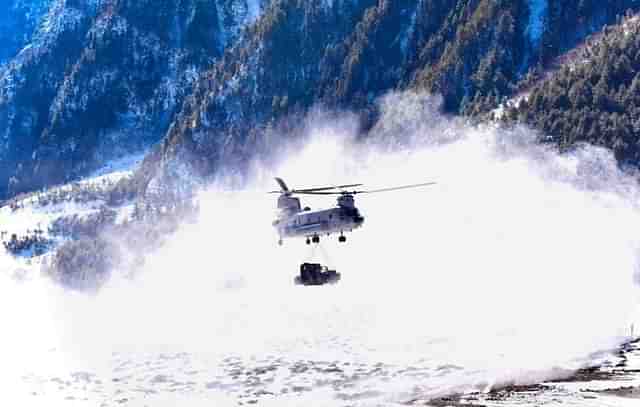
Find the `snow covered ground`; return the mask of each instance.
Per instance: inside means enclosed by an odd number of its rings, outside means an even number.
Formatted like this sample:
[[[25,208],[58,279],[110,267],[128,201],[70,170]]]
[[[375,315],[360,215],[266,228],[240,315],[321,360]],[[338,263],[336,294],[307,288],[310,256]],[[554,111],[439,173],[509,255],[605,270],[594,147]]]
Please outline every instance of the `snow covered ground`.
[[[548,382],[538,385],[501,387],[485,392],[480,389],[461,396],[450,396],[439,398],[421,398],[420,392],[398,386],[429,382],[463,368],[446,365],[431,369],[409,366],[392,366],[382,363],[371,364],[342,361],[289,360],[276,356],[248,361],[236,356],[230,356],[222,361],[207,359],[206,355],[185,353],[141,353],[137,355],[114,353],[110,370],[102,373],[78,371],[58,376],[44,377],[24,375],[21,388],[29,394],[30,405],[46,405],[42,400],[55,400],[63,405],[141,405],[168,406],[172,405],[207,406],[212,404],[224,406],[257,404],[269,406],[296,405],[406,405],[461,406],[468,405],[494,407],[519,405],[524,407],[545,405],[614,406],[619,407],[636,406],[640,396],[640,375],[636,372],[640,361],[640,351],[636,344],[626,347],[623,355],[627,364],[614,369],[603,367],[590,371],[588,376],[578,374],[561,383]],[[395,386],[399,392],[393,398],[384,393]],[[611,357],[611,363],[619,363],[620,357]]]
[[[195,223],[183,225],[158,252],[151,253],[139,274],[125,278],[119,272],[98,294],[68,292],[42,277],[15,279],[10,271],[14,260],[0,254],[0,318],[3,322],[0,380],[7,385],[1,396],[15,405],[44,406],[188,406],[285,405],[368,406],[418,404],[452,394],[469,395],[454,402],[476,401],[482,405],[511,405],[522,398],[530,405],[557,399],[606,402],[617,395],[594,391],[619,386],[619,376],[586,385],[556,382],[589,365],[620,364],[616,352],[629,334],[629,325],[638,319],[639,192],[634,176],[621,172],[609,152],[588,146],[564,156],[534,143],[529,133],[504,134],[492,127],[470,129],[445,118],[435,121],[418,121],[412,130],[423,136],[420,144],[396,151],[351,145],[347,130],[356,127],[342,122],[311,126],[310,143],[305,149],[290,155],[277,169],[256,164],[251,183],[242,192],[213,187],[199,196],[201,215]],[[274,188],[273,175],[282,175],[292,188],[358,182],[374,188],[436,180],[434,189],[357,197],[367,223],[342,246],[335,237],[323,238],[322,249],[308,248],[303,241],[287,240],[281,248],[271,224],[275,204],[271,195],[263,193]],[[338,269],[344,278],[336,286],[300,287],[291,284],[300,262],[317,259]],[[44,223],[53,215],[38,207],[22,213],[0,212],[3,222],[15,222],[14,230],[30,219]],[[556,383],[517,391],[497,400],[491,389],[552,381]],[[303,203],[317,209],[332,205],[333,200],[309,197]],[[637,386],[632,372],[637,350],[628,350],[629,385]],[[410,119],[388,121],[387,132],[398,133]],[[402,109],[429,118],[421,109],[434,105],[420,102],[415,109]]]
[[[640,341],[636,340],[624,344],[617,355],[606,360],[600,365],[593,368],[580,371],[563,381],[557,382],[548,382],[541,384],[529,386],[508,386],[502,389],[497,389],[489,393],[477,393],[455,396],[431,401],[431,405],[443,405],[462,406],[469,405],[491,407],[498,407],[518,405],[523,407],[546,406],[621,407],[637,406],[640,401]],[[417,400],[412,404],[421,404],[426,400]]]
[[[40,236],[53,242],[52,249],[41,255],[28,252],[16,257],[11,256],[2,244],[0,247],[0,274],[15,274],[17,269],[19,275],[38,275],[42,264],[52,253],[56,246],[65,241],[65,237],[53,236],[49,229],[56,220],[64,216],[75,215],[82,217],[97,213],[105,204],[104,199],[94,199],[78,201],[74,199],[80,192],[88,190],[105,190],[116,183],[121,179],[130,175],[135,168],[141,163],[143,155],[136,155],[112,162],[89,177],[75,183],[52,188],[46,191],[27,194],[11,201],[0,209],[0,242],[10,242],[12,235],[22,237],[30,235],[36,230],[41,231]],[[117,208],[118,216],[117,222],[120,223],[131,215],[132,205],[127,204]]]
[[[141,164],[147,152],[143,152],[135,155],[124,156],[116,160],[114,160],[106,164],[102,167],[86,178],[85,182],[99,182],[106,177],[111,180],[117,181],[119,179],[131,174],[133,170]]]

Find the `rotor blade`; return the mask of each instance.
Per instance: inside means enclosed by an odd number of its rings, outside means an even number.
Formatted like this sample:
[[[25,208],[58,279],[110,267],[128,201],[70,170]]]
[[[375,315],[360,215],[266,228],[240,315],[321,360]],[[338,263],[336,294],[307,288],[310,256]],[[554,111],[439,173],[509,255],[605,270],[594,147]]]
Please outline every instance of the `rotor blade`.
[[[370,193],[387,192],[406,189],[410,189],[414,188],[430,186],[438,184],[435,182],[428,182],[430,183],[415,184],[396,187],[386,188],[373,190],[359,191],[354,191],[354,193]]]
[[[301,195],[342,195],[351,193],[352,192],[342,191],[323,192],[321,191],[292,191],[296,194]]]
[[[320,191],[327,191],[335,189],[351,188],[354,187],[362,186],[364,184],[352,184],[348,185],[341,185],[325,187],[312,188],[304,189],[295,189],[290,192],[297,193],[315,192]]]
[[[430,183],[425,183],[408,185],[396,187],[371,190],[338,191],[326,191],[330,188],[322,189],[292,190],[291,193],[302,195],[349,195],[366,194],[382,192],[387,192],[399,190],[416,188],[429,186],[436,185],[436,182],[428,182]]]
[[[281,188],[281,192],[289,192],[289,190],[286,184],[283,180],[282,178],[276,177],[275,179],[277,183],[278,183]]]
[[[328,188],[318,188],[301,190],[279,191],[270,191],[266,193],[271,194],[276,194],[299,195],[342,195],[348,193],[359,193],[362,191],[356,191],[352,192],[348,191],[329,191],[333,188],[326,187]],[[357,186],[362,184],[350,185],[353,186]],[[349,187],[348,185],[343,187]],[[341,188],[340,186],[335,188]]]

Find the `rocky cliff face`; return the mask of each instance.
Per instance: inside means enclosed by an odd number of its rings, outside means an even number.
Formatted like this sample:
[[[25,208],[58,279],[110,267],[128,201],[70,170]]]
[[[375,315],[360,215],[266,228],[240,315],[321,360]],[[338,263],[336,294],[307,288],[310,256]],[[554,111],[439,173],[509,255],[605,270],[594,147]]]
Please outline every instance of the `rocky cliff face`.
[[[376,120],[375,98],[393,89],[419,89],[442,95],[446,111],[477,116],[491,109],[532,82],[561,55],[629,10],[640,9],[638,0],[616,0],[605,2],[590,0],[271,0],[94,0],[52,0],[47,13],[26,49],[0,69],[0,198],[85,174],[97,165],[122,152],[147,148],[164,137],[163,142],[153,151],[138,178],[143,186],[164,172],[176,170],[176,163],[205,178],[221,168],[239,168],[257,152],[267,150],[286,119],[320,104],[330,109],[349,109],[361,114],[364,133]]]
[[[144,1],[110,0],[92,2],[69,0],[55,0],[28,48],[8,63],[0,73],[0,136],[3,142],[0,148],[0,196],[10,195],[64,181],[87,172],[120,153],[147,148],[163,136],[175,111],[201,71],[207,69],[240,34],[243,27],[260,15],[261,3],[257,0],[164,0]]]

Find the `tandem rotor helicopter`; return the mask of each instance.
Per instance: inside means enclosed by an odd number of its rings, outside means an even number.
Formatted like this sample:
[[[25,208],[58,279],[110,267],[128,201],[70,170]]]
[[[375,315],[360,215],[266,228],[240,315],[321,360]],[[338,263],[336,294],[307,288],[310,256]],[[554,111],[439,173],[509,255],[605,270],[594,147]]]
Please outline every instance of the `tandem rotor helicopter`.
[[[371,190],[347,190],[350,188],[362,187],[363,184],[342,185],[302,189],[289,189],[284,181],[280,178],[275,178],[280,187],[279,191],[270,191],[269,194],[279,194],[277,203],[278,217],[273,223],[279,234],[279,245],[283,245],[283,238],[304,237],[308,246],[312,243],[319,243],[321,235],[328,235],[339,233],[338,241],[342,243],[346,242],[345,232],[349,232],[362,226],[365,219],[355,205],[355,196],[359,194],[367,194],[394,191],[435,185],[435,182],[426,183]],[[294,195],[337,195],[337,206],[329,209],[311,211],[309,207],[302,207],[299,199]]]

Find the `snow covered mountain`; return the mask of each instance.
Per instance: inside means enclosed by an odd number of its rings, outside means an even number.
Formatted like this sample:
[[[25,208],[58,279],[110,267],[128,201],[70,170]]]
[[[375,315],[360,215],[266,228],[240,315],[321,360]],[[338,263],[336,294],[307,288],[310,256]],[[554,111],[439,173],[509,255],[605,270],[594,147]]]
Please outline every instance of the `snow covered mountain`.
[[[4,327],[0,349],[0,400],[28,406],[299,405],[535,405],[545,403],[633,405],[638,391],[637,346],[628,342],[638,324],[640,193],[637,178],[640,124],[640,43],[637,22],[638,0],[85,0],[0,1],[0,96],[0,318]],[[429,195],[405,191],[357,200],[368,225],[344,246],[323,237],[323,246],[276,245],[270,191],[276,174],[298,187],[360,181],[372,187],[437,180]],[[303,258],[337,266],[344,279],[333,287],[294,287],[291,280]],[[310,206],[320,209],[334,203],[308,196]],[[500,105],[500,120],[484,120]]]
[[[519,0],[498,2],[485,0],[401,0],[269,1],[249,0],[164,0],[156,2],[53,0],[49,2],[3,1],[0,36],[9,36],[5,65],[0,69],[0,198],[75,179],[131,151],[143,151],[161,140],[138,179],[142,188],[163,170],[161,166],[186,157],[190,171],[208,177],[222,167],[240,167],[257,150],[264,149],[272,127],[319,104],[332,109],[352,109],[362,117],[363,130],[376,122],[375,99],[391,89],[422,89],[444,96],[444,110],[474,115],[491,109],[520,89],[520,84],[587,37],[629,10],[639,9],[638,0],[592,1]]]
[[[52,2],[28,45],[0,70],[0,196],[13,195],[84,175],[114,158],[145,149],[162,138],[177,107],[190,91],[191,85],[201,71],[209,67],[240,34],[243,27],[257,18],[261,9],[261,2],[237,0],[135,2],[125,1],[89,1],[57,0]]]
[[[317,3],[279,1],[266,8],[262,16],[213,68],[203,73],[197,81],[194,90],[173,122],[160,149],[150,156],[141,177],[143,185],[154,177],[160,167],[170,168],[177,162],[199,176],[209,176],[222,169],[239,170],[256,152],[277,150],[277,135],[296,122],[289,119],[320,105],[327,109],[350,109],[360,116],[363,133],[377,124],[376,100],[393,89],[419,89],[444,96],[444,111],[474,115],[496,107],[501,100],[518,92],[521,85],[591,33],[597,32],[628,9],[640,6],[637,1],[594,2],[556,1],[454,1],[360,1]]]
[[[556,67],[568,51],[585,48],[598,51],[621,47],[621,60],[606,69],[610,89],[626,89],[627,102],[620,103],[612,93],[600,108],[626,109],[625,114],[600,112],[614,123],[631,119],[638,108],[631,84],[637,82],[636,36],[625,36],[634,20],[632,11],[640,6],[635,0],[561,2],[548,0],[496,2],[484,1],[386,1],[368,0],[330,1],[164,0],[156,2],[54,0],[50,3],[9,2],[4,5],[22,26],[0,24],[0,35],[15,34],[27,45],[0,68],[0,197],[22,196],[4,203],[5,224],[16,225],[7,218],[31,217],[37,202],[80,201],[89,206],[48,218],[22,229],[5,228],[5,240],[18,257],[30,259],[42,252],[53,253],[67,242],[85,241],[98,252],[114,254],[115,249],[98,238],[97,228],[116,229],[124,218],[146,231],[145,218],[157,216],[161,206],[175,219],[199,182],[223,173],[242,175],[258,157],[268,159],[308,130],[299,118],[319,109],[330,116],[345,110],[356,116],[360,137],[392,140],[380,106],[397,103],[400,111],[405,104],[382,96],[393,90],[425,91],[442,95],[442,110],[480,117],[504,99],[536,84],[534,100],[552,99],[503,115],[513,122],[526,122],[545,131],[543,139],[566,147],[585,138],[569,136],[582,125],[557,124],[558,108],[577,118],[576,112],[556,102],[562,98],[547,89],[563,89],[564,71]],[[636,165],[635,125],[626,125],[622,143],[618,129],[602,131],[587,140],[613,149],[627,164]],[[124,176],[85,184],[77,182],[34,194],[38,189],[79,179],[119,159],[145,159]],[[82,269],[81,260],[67,255],[67,269]],[[89,275],[109,269],[111,265],[93,262]],[[600,77],[567,79],[578,84],[596,83]],[[137,208],[133,218],[120,214],[121,207]],[[605,53],[587,67],[607,65]],[[550,86],[542,82],[541,67],[547,67]],[[579,43],[593,32],[589,48]],[[172,218],[165,230],[176,229]],[[69,242],[69,251],[82,251]],[[616,29],[601,27],[618,22]],[[572,75],[585,75],[575,68]]]

